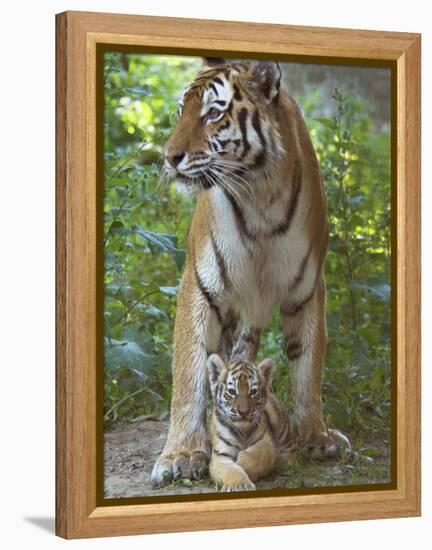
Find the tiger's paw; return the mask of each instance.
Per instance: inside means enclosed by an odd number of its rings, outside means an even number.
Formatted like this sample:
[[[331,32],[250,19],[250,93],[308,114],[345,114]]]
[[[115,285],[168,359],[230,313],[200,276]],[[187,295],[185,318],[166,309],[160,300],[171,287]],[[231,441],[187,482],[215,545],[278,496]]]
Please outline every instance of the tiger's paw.
[[[151,476],[151,480],[153,487],[160,487],[179,479],[198,480],[206,477],[208,470],[208,464],[209,458],[208,453],[201,450],[192,452],[184,450],[174,453],[162,454],[156,462],[153,468]]]
[[[344,456],[352,456],[352,448],[348,437],[338,430],[334,429],[328,429],[327,431],[320,434],[307,442],[303,446],[303,455],[308,458],[319,460],[338,459]]]
[[[232,492],[251,491],[255,491],[256,487],[254,483],[253,482],[249,480],[248,482],[240,483],[241,484],[233,483],[225,483],[221,488],[221,492]]]
[[[246,472],[239,471],[235,471],[228,476],[226,476],[222,483],[221,492],[233,492],[248,491],[252,491],[256,490],[255,484],[251,481]]]

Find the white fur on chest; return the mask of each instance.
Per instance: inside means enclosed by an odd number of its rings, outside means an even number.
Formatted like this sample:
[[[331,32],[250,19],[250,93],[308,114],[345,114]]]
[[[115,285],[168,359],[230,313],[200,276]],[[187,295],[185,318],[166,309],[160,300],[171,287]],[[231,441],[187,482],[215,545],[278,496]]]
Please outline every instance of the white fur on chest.
[[[213,234],[218,248],[222,255],[230,284],[228,291],[224,292],[214,251],[210,243],[199,262],[199,271],[210,291],[218,295],[222,293],[224,305],[237,311],[240,315],[243,322],[256,327],[265,327],[270,321],[275,307],[281,304],[287,299],[295,301],[303,298],[313,286],[317,267],[315,258],[310,256],[304,269],[304,274],[301,280],[297,281],[298,274],[311,245],[302,229],[302,224],[296,222],[296,216],[301,216],[301,204],[297,210],[288,231],[282,235],[269,238],[257,239],[251,243],[239,231],[238,222],[229,201],[221,190],[214,188],[211,192],[214,214]],[[244,215],[249,216],[248,222],[257,228],[266,229],[264,218],[268,218],[269,223],[279,216],[276,205],[276,212],[266,212],[265,216],[257,216],[251,219],[254,213],[245,211]]]

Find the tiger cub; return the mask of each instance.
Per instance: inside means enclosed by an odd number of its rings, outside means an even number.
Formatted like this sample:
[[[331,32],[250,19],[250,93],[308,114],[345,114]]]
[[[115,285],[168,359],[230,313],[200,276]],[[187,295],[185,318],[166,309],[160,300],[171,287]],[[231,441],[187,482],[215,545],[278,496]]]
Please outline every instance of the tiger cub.
[[[291,423],[288,413],[270,390],[271,379],[275,364],[273,360],[269,358],[256,365],[248,361],[235,361],[227,366],[218,354],[212,354],[208,359],[207,364],[211,391],[213,399],[213,407],[210,428],[212,451],[210,462],[210,476],[217,486],[221,486],[223,492],[255,490],[254,482],[259,478],[271,472],[276,464],[289,456],[290,452],[296,449]]]

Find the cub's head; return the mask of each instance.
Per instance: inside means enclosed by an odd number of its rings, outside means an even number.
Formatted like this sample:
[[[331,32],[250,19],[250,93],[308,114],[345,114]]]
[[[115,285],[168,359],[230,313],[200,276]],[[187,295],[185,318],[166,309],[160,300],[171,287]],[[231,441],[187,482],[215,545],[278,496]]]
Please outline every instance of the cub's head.
[[[233,422],[249,421],[258,421],[263,413],[275,364],[273,360],[268,358],[256,365],[247,361],[235,361],[227,366],[218,354],[212,354],[208,359],[207,363],[211,392],[217,412]]]
[[[215,59],[212,64],[204,67],[193,82],[186,88],[180,101],[177,124],[165,146],[164,157],[164,168],[169,179],[175,179],[181,190],[196,192],[218,186],[236,196],[242,188],[246,191],[254,174],[271,167],[277,156],[283,152],[278,131],[277,112],[281,72],[277,62],[226,63],[221,59]]]

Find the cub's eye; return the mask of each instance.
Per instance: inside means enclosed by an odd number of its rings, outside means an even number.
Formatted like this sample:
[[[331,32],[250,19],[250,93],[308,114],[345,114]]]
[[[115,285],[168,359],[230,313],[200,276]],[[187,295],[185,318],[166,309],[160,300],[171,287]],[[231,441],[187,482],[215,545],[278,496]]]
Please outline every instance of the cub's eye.
[[[258,394],[258,390],[255,388],[254,388],[250,390],[250,395],[253,397],[257,395]]]
[[[214,108],[209,109],[209,110],[206,115],[206,120],[213,121],[217,119],[221,116],[222,112],[218,109],[213,107]]]
[[[229,395],[234,397],[235,395],[236,397],[236,390],[232,388],[228,388],[228,390],[227,391]]]

